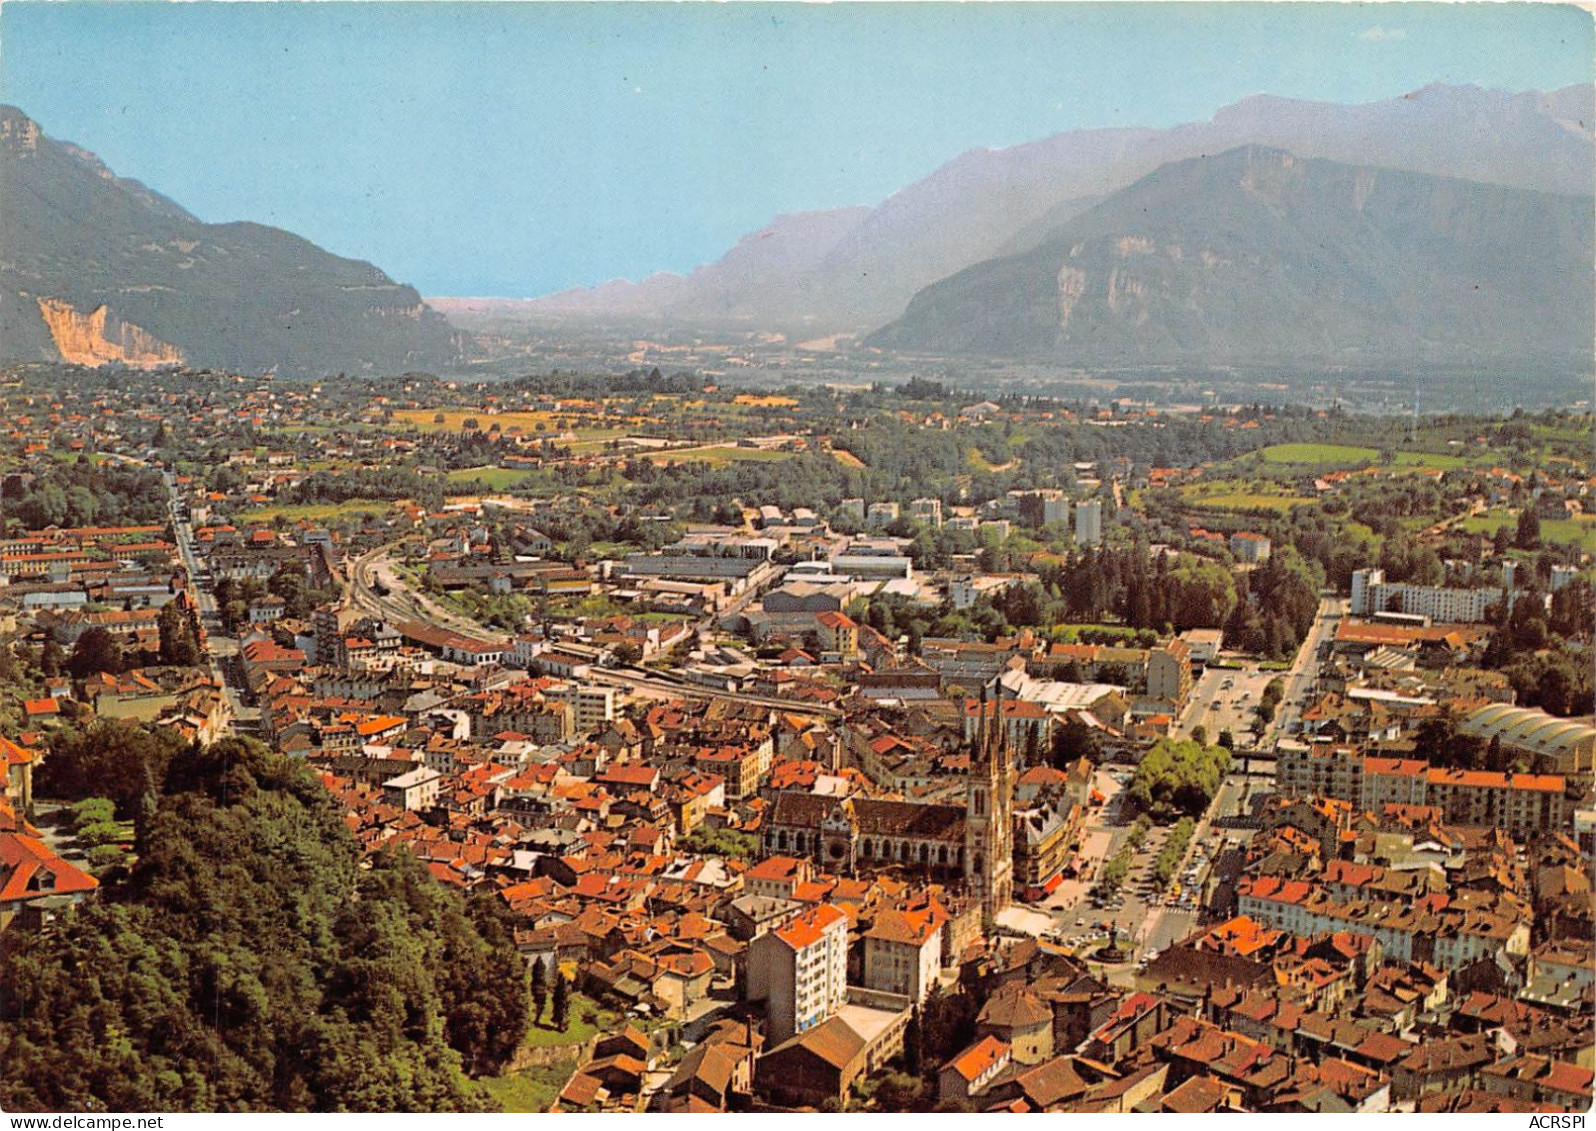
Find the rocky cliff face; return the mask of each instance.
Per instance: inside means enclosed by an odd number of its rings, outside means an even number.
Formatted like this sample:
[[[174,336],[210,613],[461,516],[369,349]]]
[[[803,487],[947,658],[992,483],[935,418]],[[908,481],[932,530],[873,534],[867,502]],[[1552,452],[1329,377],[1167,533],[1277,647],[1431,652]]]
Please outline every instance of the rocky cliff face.
[[[118,363],[137,368],[151,368],[182,363],[185,359],[177,348],[154,337],[140,327],[112,317],[104,304],[86,315],[76,310],[71,304],[57,299],[39,298],[39,309],[61,359],[69,363],[93,367],[108,363]]]
[[[149,366],[176,362],[218,368],[307,374],[388,372],[447,367],[458,355],[456,336],[443,317],[424,305],[415,289],[395,282],[373,265],[335,256],[288,232],[252,223],[206,224],[140,183],[118,177],[87,151],[49,138],[19,109],[0,107],[0,227],[5,241],[0,266],[0,361],[57,360]]]

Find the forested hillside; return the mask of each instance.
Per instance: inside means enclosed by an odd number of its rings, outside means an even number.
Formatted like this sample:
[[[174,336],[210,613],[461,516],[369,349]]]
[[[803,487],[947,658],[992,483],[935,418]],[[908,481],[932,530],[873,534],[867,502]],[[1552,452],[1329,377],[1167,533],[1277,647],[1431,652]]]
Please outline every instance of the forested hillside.
[[[362,1111],[452,1111],[492,1107],[468,1075],[496,1070],[515,1049],[527,1026],[525,971],[510,936],[486,904],[469,906],[404,852],[379,853],[362,869],[359,847],[313,773],[249,740],[228,739],[204,751],[182,751],[164,768],[153,744],[129,744],[147,786],[136,803],[139,862],[126,882],[109,884],[100,903],[75,910],[41,933],[13,933],[0,953],[0,1104],[5,1110]]]

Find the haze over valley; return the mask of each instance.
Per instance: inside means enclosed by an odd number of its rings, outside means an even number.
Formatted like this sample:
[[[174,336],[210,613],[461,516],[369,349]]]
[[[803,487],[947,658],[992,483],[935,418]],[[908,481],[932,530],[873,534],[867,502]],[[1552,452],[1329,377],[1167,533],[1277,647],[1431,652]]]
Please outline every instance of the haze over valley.
[[[0,319],[6,360],[181,364],[305,374],[390,371],[489,372],[507,365],[582,359],[609,367],[689,359],[763,383],[783,379],[859,380],[941,366],[945,374],[986,372],[1001,387],[1079,386],[1078,380],[1188,377],[1185,387],[1254,381],[1267,371],[1329,375],[1294,395],[1323,398],[1331,387],[1384,373],[1399,385],[1466,380],[1502,363],[1525,370],[1532,395],[1565,396],[1591,372],[1588,330],[1596,304],[1592,275],[1593,94],[1589,86],[1515,93],[1433,83],[1397,98],[1351,106],[1257,95],[1221,108],[1208,120],[1161,129],[1119,127],[1070,131],[1011,147],[966,151],[879,203],[778,216],[703,268],[528,298],[421,296],[377,267],[332,255],[290,233],[253,223],[204,224],[162,195],[115,175],[85,149],[54,139],[16,108],[0,119],[1,208],[11,252],[0,268]]]

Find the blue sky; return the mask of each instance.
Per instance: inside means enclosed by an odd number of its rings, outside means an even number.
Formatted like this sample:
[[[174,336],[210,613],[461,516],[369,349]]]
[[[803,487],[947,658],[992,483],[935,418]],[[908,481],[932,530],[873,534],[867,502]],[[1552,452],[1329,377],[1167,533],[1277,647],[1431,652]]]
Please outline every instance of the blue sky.
[[[427,294],[525,295],[706,263],[780,212],[876,202],[969,147],[1009,145],[1077,127],[1162,126],[1210,117],[1217,108],[1254,92],[1352,103],[1390,97],[1439,80],[1518,90],[1592,82],[1592,18],[1576,8],[1533,4],[882,4],[50,3],[12,0],[0,7],[0,100],[20,106],[50,134],[94,150],[116,173],[141,179],[207,221],[247,219],[284,226],[338,253],[370,260]]]

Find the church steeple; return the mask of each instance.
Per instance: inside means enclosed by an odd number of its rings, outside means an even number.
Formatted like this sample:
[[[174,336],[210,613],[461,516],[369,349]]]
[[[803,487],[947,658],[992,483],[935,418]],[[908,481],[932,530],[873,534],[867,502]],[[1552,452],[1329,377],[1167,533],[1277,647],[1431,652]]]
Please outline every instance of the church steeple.
[[[984,682],[980,688],[978,712],[975,737],[971,747],[972,767],[983,760],[987,753],[987,719],[988,707],[987,686]]]
[[[967,890],[982,903],[984,921],[989,923],[1012,899],[1013,850],[1012,843],[1013,766],[1002,716],[1001,697],[989,704],[986,684],[982,685],[979,701],[976,736],[968,778],[965,857],[964,868]]]

